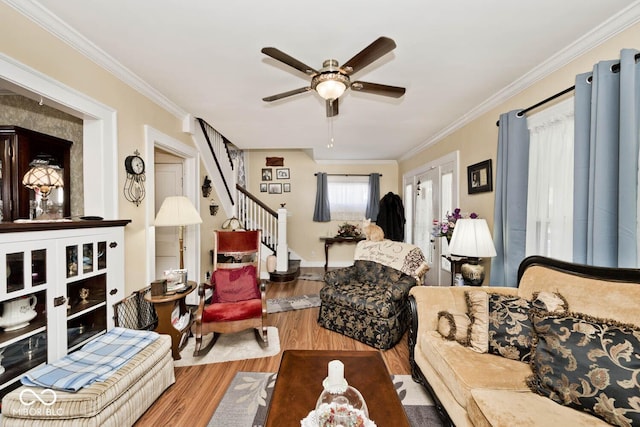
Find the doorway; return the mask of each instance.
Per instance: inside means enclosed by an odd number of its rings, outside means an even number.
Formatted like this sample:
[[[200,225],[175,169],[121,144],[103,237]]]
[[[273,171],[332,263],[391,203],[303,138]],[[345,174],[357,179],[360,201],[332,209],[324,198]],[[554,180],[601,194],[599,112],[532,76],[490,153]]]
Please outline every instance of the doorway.
[[[183,165],[181,159],[166,153],[156,150],[155,157],[155,214],[156,216],[165,198],[171,196],[183,196]],[[161,278],[166,270],[179,268],[179,244],[178,227],[157,227],[155,235],[155,278]]]
[[[163,199],[158,201],[156,207],[155,184],[156,152],[166,153],[180,160],[183,169],[181,175],[182,179],[181,186],[183,195],[192,202],[198,212],[200,208],[199,185],[199,172],[200,156],[196,149],[162,133],[150,126],[145,125],[145,154],[148,159],[147,168],[147,186],[155,190],[148,195],[148,201],[145,206],[146,214],[147,270],[148,283],[156,279],[156,232],[165,227],[153,227],[155,215]],[[201,248],[200,225],[193,225],[185,228],[184,234],[185,248],[185,267],[188,271],[189,280],[200,281],[204,279],[201,275]],[[193,292],[186,297],[187,304],[197,305],[198,297],[197,292]]]
[[[424,280],[425,284],[437,286],[449,286],[451,282],[451,265],[442,255],[448,253],[448,245],[446,239],[437,238],[432,235],[434,222],[442,219],[458,205],[458,151],[433,161],[404,175],[403,179],[405,205],[409,242],[421,248],[425,256],[429,269],[425,275]]]

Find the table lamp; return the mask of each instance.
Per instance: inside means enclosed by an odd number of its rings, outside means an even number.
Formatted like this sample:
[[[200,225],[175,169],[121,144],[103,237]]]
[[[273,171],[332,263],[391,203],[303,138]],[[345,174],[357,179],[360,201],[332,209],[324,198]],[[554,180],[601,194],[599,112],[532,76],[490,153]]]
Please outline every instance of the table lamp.
[[[155,226],[179,226],[179,232],[180,269],[184,269],[184,246],[183,244],[184,230],[185,225],[201,224],[202,220],[198,212],[188,198],[183,196],[171,196],[165,198],[157,214],[154,222]]]
[[[40,193],[42,205],[43,215],[39,218],[44,219],[49,219],[55,216],[50,215],[48,209],[48,199],[49,195],[53,189],[63,187],[64,185],[63,179],[59,167],[43,163],[35,163],[25,174],[22,180],[22,184],[26,187]]]
[[[489,229],[485,219],[458,219],[455,225],[449,249],[451,255],[468,258],[468,262],[461,265],[461,272],[466,285],[480,286],[484,280],[485,274],[484,267],[479,262],[479,258],[486,257],[493,257],[497,255]]]

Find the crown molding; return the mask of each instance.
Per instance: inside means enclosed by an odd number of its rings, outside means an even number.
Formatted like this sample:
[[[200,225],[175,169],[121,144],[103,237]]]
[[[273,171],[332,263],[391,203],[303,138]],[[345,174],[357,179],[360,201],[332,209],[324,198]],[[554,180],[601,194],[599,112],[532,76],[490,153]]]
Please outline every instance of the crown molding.
[[[350,160],[328,159],[317,159],[319,160],[314,160],[316,164],[329,165],[397,165],[397,161],[392,159],[372,160]]]
[[[178,118],[183,119],[188,113],[111,56],[94,44],[35,0],[2,0],[7,4],[85,56],[146,97]]]
[[[399,158],[399,161],[406,160],[458,130],[489,111],[497,107],[535,83],[555,72],[575,59],[640,21],[640,0],[633,3],[554,55],[477,106]]]

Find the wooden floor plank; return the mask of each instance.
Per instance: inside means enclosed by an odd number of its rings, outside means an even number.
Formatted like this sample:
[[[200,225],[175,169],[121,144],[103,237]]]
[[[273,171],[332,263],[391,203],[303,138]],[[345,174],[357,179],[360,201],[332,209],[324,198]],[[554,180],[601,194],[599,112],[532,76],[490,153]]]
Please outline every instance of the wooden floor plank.
[[[206,426],[221,399],[236,373],[241,371],[258,372],[277,372],[283,351],[289,349],[317,349],[370,351],[376,349],[342,335],[317,326],[318,308],[313,308],[272,314],[269,315],[269,324],[278,328],[281,350],[280,354],[270,357],[187,367],[175,368],[176,383],[163,393],[160,397],[135,424],[136,427],[169,426]],[[298,280],[293,282],[268,284],[267,293],[268,298],[277,298],[307,294],[318,294],[323,282]],[[407,333],[394,348],[381,352],[390,374],[410,374],[407,338]]]

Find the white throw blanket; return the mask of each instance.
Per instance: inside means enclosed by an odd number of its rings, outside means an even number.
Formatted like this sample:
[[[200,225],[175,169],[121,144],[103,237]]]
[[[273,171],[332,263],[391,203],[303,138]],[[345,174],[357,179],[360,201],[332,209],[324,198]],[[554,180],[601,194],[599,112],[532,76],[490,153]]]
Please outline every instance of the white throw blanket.
[[[373,261],[401,271],[406,274],[415,277],[421,284],[421,278],[428,268],[424,255],[420,248],[411,244],[389,240],[375,241],[364,240],[357,243],[354,258],[356,260],[362,260]]]

